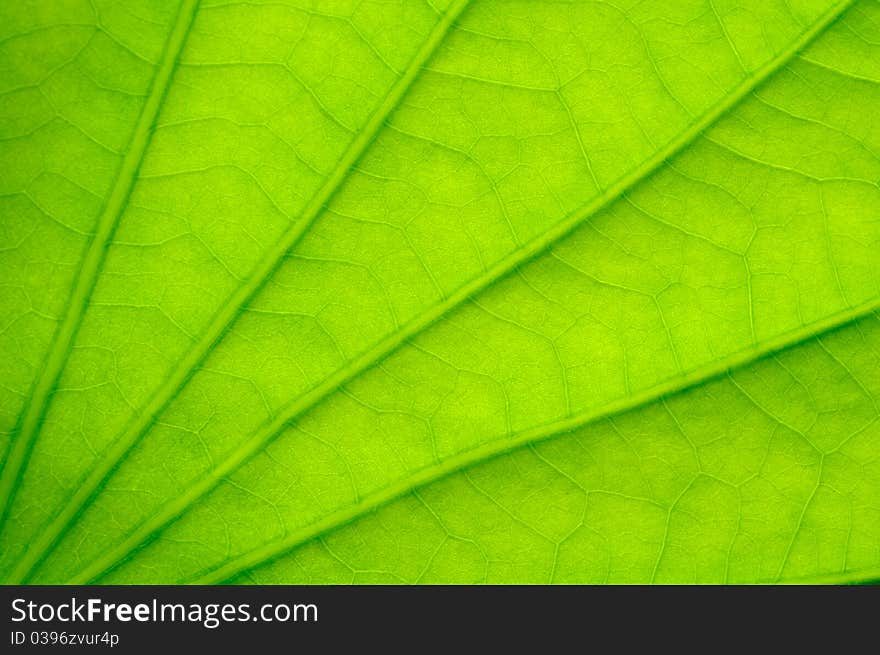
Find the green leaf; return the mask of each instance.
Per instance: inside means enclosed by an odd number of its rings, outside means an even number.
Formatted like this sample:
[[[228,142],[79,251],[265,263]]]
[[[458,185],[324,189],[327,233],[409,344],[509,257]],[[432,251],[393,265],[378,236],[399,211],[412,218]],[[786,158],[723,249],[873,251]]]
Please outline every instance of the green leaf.
[[[672,0],[661,2],[337,2],[139,2],[112,6],[86,1],[0,9],[0,175],[2,322],[0,571],[8,582],[706,582],[859,581],[880,573],[880,128],[880,1]]]

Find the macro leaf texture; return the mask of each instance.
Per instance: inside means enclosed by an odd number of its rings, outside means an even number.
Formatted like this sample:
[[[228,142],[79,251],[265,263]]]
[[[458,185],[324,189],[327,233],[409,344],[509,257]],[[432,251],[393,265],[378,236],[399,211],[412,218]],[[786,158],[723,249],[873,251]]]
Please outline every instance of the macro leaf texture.
[[[6,583],[746,583],[871,581],[880,572],[880,0],[779,0],[333,0],[34,1],[0,6],[0,576]]]

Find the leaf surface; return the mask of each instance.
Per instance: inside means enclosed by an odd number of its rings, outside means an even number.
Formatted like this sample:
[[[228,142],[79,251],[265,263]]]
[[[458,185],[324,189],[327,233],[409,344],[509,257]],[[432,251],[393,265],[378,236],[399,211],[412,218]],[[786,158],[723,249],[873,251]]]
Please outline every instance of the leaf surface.
[[[86,3],[48,16],[14,9],[0,55],[14,73],[3,97],[4,246],[4,353],[4,517],[0,565],[11,582],[313,581],[763,581],[857,575],[880,568],[877,449],[877,310],[880,305],[880,133],[871,118],[880,104],[880,2],[478,2],[450,4],[344,3],[319,9],[294,3],[147,3],[124,12]]]

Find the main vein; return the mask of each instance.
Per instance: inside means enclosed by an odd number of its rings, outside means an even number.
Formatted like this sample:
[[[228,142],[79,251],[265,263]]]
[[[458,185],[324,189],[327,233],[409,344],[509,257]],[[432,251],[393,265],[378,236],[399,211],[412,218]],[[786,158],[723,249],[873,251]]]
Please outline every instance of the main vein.
[[[443,461],[419,470],[349,506],[331,513],[315,523],[309,524],[279,540],[271,542],[203,572],[189,582],[195,584],[212,584],[226,581],[238,574],[268,561],[306,542],[338,529],[372,511],[433,482],[533,443],[558,437],[590,424],[632,411],[665,397],[683,392],[811,339],[816,338],[880,311],[880,296],[870,301],[761,343],[608,404],[508,436],[459,453]],[[88,579],[78,578],[72,583],[86,583]]]
[[[185,0],[180,8],[173,27],[166,41],[149,93],[137,122],[113,186],[81,262],[64,315],[57,329],[51,346],[21,415],[18,432],[0,476],[0,527],[6,519],[22,474],[27,463],[55,387],[67,360],[104,260],[109,242],[126,205],[145,152],[151,138],[153,126],[171,81],[179,55],[187,38],[199,0]]]
[[[636,168],[606,189],[592,201],[566,217],[545,233],[510,254],[439,303],[384,339],[288,405],[273,419],[265,424],[212,469],[191,483],[180,495],[164,504],[153,514],[137,526],[116,546],[107,551],[75,576],[75,580],[93,579],[125,558],[161,529],[179,516],[226,477],[246,462],[280,434],[289,423],[306,412],[331,393],[383,359],[452,310],[545,250],[594,215],[620,198],[628,190],[651,174],[667,160],[691,143],[704,131],[790,60],[837,19],[856,0],[845,0],[829,11],[785,50],[744,80],[726,97],[699,117],[693,124]],[[29,570],[37,561],[30,561]]]
[[[213,318],[200,338],[181,360],[145,406],[99,460],[62,509],[31,544],[10,575],[10,581],[21,580],[43,558],[100,488],[105,480],[145,434],[155,419],[188,381],[246,305],[263,286],[287,254],[302,238],[376,136],[388,117],[399,104],[424,65],[444,39],[446,33],[470,0],[456,0],[437,23],[429,36],[368,122],[349,146],[330,175],[305,208],[299,218],[264,256],[246,281],[226,302]],[[81,315],[94,282],[94,278],[78,301]],[[73,334],[69,334],[65,348],[59,354],[58,371],[62,366]],[[97,273],[100,259],[95,265],[92,277]],[[42,402],[43,408],[47,403],[49,390]]]
[[[793,578],[785,580],[769,579],[762,582],[765,584],[776,585],[780,584],[803,585],[880,585],[880,567],[875,567],[859,569],[837,573],[822,574]]]

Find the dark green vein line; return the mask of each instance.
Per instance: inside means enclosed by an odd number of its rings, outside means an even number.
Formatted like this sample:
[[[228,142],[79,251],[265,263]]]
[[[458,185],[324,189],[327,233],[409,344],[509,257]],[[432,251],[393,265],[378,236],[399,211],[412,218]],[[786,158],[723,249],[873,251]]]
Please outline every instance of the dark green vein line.
[[[625,192],[647,177],[672,156],[694,141],[698,136],[786,63],[837,19],[856,0],[847,0],[837,5],[800,36],[792,45],[745,80],[729,95],[701,116],[696,122],[631,172],[606,189],[600,196],[567,217],[543,235],[502,259],[480,276],[461,287],[443,301],[384,339],[290,404],[275,418],[261,427],[213,469],[193,482],[182,494],[160,507],[157,512],[137,526],[123,541],[103,554],[73,579],[80,580],[93,579],[125,558],[159,530],[175,519],[228,475],[265,447],[293,420],[306,412],[331,393],[384,358],[458,306],[539,254],[591,217],[623,196]]]
[[[295,531],[284,538],[260,547],[201,573],[187,583],[195,584],[213,584],[226,581],[243,572],[270,561],[307,542],[343,527],[366,514],[431,483],[534,443],[559,437],[578,428],[629,412],[668,396],[683,392],[812,339],[826,334],[880,311],[880,297],[873,300],[741,351],[702,367],[596,409],[573,415],[562,420],[539,426],[458,454],[438,464],[424,468],[363,499],[359,502],[329,514],[320,520]],[[85,583],[87,578],[77,578],[74,582]]]
[[[53,342],[21,416],[18,433],[0,477],[0,527],[4,523],[51,399],[52,394],[66,362],[103,263],[109,241],[126,206],[146,149],[151,139],[153,127],[174,73],[179,55],[187,38],[199,0],[187,0],[181,5],[172,30],[168,37],[146,101],[139,117],[113,186],[82,260],[63,318],[56,331]]]
[[[241,312],[243,308],[263,286],[290,250],[299,242],[372,142],[389,116],[400,103],[414,80],[437,48],[456,19],[470,0],[456,0],[438,22],[409,65],[364,127],[347,149],[333,171],[303,211],[300,217],[263,258],[243,285],[226,301],[192,349],[184,356],[160,388],[94,467],[63,508],[32,543],[11,574],[10,581],[21,580],[44,557],[88,503],[107,478],[145,434],[156,418],[187,382]]]
[[[762,581],[762,584],[776,585],[780,584],[793,585],[880,585],[880,567],[873,567],[835,573],[820,574],[818,575],[794,578],[783,580],[772,580]]]

